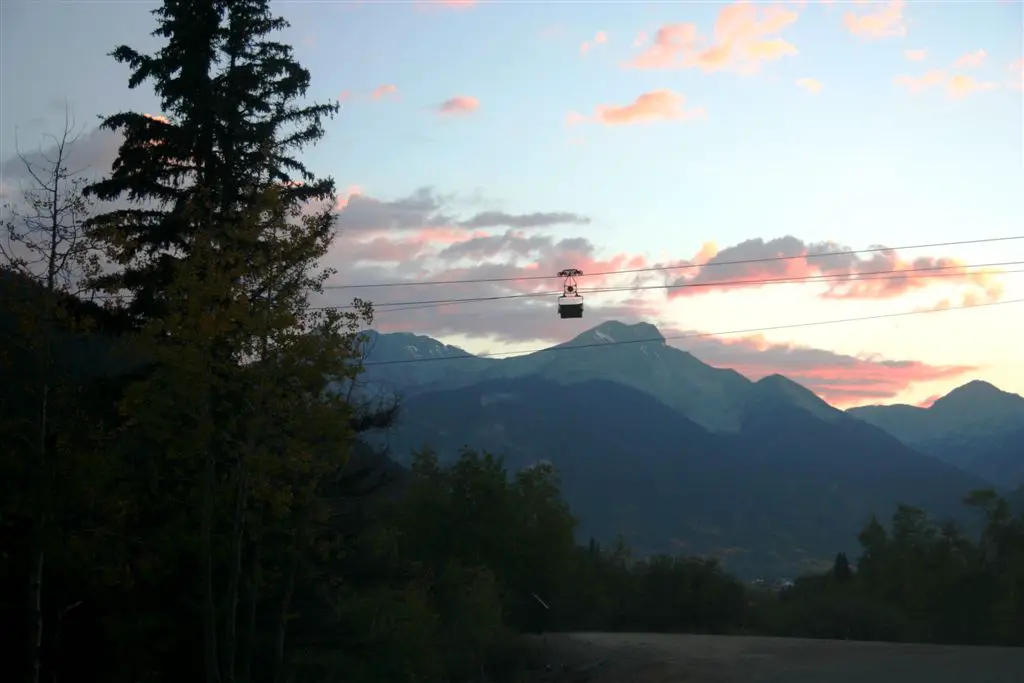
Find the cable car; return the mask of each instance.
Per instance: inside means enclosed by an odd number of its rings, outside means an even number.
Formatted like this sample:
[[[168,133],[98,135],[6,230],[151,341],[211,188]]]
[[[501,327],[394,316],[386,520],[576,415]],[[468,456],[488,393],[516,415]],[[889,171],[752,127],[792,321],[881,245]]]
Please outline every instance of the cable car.
[[[564,278],[563,294],[558,300],[558,313],[561,318],[583,318],[584,302],[583,298],[579,293],[575,277],[583,275],[582,271],[574,268],[569,268],[559,272],[558,276]]]

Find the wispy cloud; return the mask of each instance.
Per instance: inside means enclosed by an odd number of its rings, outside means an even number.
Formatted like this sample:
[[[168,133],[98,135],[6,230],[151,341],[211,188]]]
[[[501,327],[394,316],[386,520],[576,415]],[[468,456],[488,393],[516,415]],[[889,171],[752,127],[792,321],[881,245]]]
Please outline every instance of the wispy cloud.
[[[904,55],[907,60],[917,62],[924,61],[927,57],[927,49],[908,49],[904,51]]]
[[[803,385],[834,405],[844,407],[891,400],[914,385],[957,378],[978,369],[968,365],[933,365],[919,361],[886,359],[875,357],[859,357],[797,344],[773,342],[760,334],[742,337],[697,338],[673,342],[674,346],[686,350],[704,362],[715,366],[732,368],[754,381],[776,372]],[[665,335],[686,334],[691,330],[662,330]]]
[[[397,95],[398,91],[397,85],[389,84],[384,84],[375,88],[371,94],[372,99],[378,100]]]
[[[606,32],[599,30],[591,40],[583,42],[580,46],[580,54],[585,56],[596,46],[607,43],[608,39]]]
[[[939,69],[934,69],[917,76],[900,75],[895,77],[893,82],[898,86],[905,88],[911,92],[917,94],[934,89],[942,89],[950,98],[960,99],[976,93],[992,90],[998,88],[997,83],[978,80],[969,75],[952,73]]]
[[[1008,69],[1011,75],[1011,80],[1009,86],[1014,89],[1020,90],[1024,90],[1024,58],[1022,58],[1012,62],[1008,65]]]
[[[460,95],[451,98],[437,105],[436,109],[437,113],[446,116],[469,114],[479,109],[480,103],[475,97]]]
[[[663,89],[641,94],[631,103],[623,105],[597,105],[591,118],[576,112],[571,112],[565,121],[570,125],[591,121],[607,125],[624,125],[662,121],[688,121],[705,117],[707,113],[703,107],[686,108],[685,99],[682,95],[666,89]]]
[[[696,25],[691,23],[667,24],[658,29],[651,42],[641,41],[643,52],[626,65],[632,68],[644,69],[696,68],[707,72],[728,71],[749,75],[759,71],[763,63],[798,54],[794,44],[778,36],[782,31],[796,22],[799,13],[777,6],[759,6],[742,1],[722,7],[716,20],[711,38],[700,35]]]
[[[904,36],[907,32],[903,11],[905,6],[904,0],[892,0],[871,11],[861,13],[852,11],[846,12],[843,17],[843,24],[852,35],[866,39],[875,39]]]
[[[795,81],[797,87],[812,93],[818,93],[823,89],[823,85],[819,80],[812,78],[800,78]]]
[[[1002,293],[1002,285],[998,275],[969,270],[962,262],[946,257],[919,257],[906,259],[894,250],[879,251],[865,256],[853,254],[820,256],[848,250],[844,246],[830,242],[805,243],[792,235],[769,240],[752,239],[710,254],[706,248],[689,262],[715,266],[692,269],[671,284],[681,287],[670,291],[669,297],[696,296],[712,291],[719,285],[730,288],[763,286],[757,282],[768,279],[828,276],[836,278],[822,284],[822,297],[832,299],[890,299],[937,284],[961,285],[990,299],[997,299]],[[940,278],[921,277],[921,269],[930,269],[947,274]],[[779,257],[798,257],[785,260],[757,261]],[[736,285],[737,281],[750,281],[750,285]],[[885,272],[886,276],[871,275]]]
[[[961,55],[954,63],[954,68],[976,68],[981,66],[985,61],[988,53],[983,49],[979,49],[979,50]]]

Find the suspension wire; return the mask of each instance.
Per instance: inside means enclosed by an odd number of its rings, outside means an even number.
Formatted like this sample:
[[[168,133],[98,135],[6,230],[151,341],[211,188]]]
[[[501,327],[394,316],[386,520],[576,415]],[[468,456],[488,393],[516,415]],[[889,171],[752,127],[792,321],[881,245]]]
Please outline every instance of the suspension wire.
[[[586,289],[579,289],[580,294],[609,293],[656,290],[677,290],[691,288],[717,288],[785,284],[833,282],[840,283],[872,280],[915,279],[922,277],[950,277],[970,275],[992,275],[1018,271],[964,271],[962,269],[1024,265],[1024,260],[979,264],[934,266],[903,269],[892,269],[851,274],[825,274],[794,277],[768,278],[657,285],[640,285]],[[411,310],[462,303],[471,303],[557,296],[562,291],[544,291],[479,297],[374,303],[375,311]],[[312,307],[317,310],[349,310],[355,307],[350,304],[340,305],[328,305]],[[928,275],[907,276],[907,273],[932,273]],[[959,271],[951,273],[940,273],[934,271],[951,271]],[[393,306],[406,308],[384,308]],[[871,277],[867,276],[889,276],[885,277]]]
[[[970,309],[1024,303],[1024,298],[1002,301],[967,304],[942,308],[917,310],[857,317],[807,322],[703,333],[693,333],[617,341],[569,345],[565,343],[551,347],[512,351],[483,353],[475,355],[444,357],[433,356],[420,358],[397,359],[381,361],[365,361],[362,366],[366,367],[438,361],[453,361],[484,358],[498,358],[554,352],[559,352],[597,348],[607,348],[640,343],[661,343],[667,341],[716,337],[838,324],[897,318],[910,316],[949,312]]]
[[[896,247],[874,247],[861,249],[786,256],[779,256],[712,262],[701,264],[692,263],[583,273],[587,276],[597,277],[613,275],[676,270],[786,261],[801,259],[812,259],[886,252],[1011,241],[1024,239],[1024,235],[1010,236],[900,246]],[[359,289],[441,285],[493,283],[563,279],[556,275],[538,275],[532,276],[462,279],[388,282],[383,283],[339,284],[325,285],[325,289]]]

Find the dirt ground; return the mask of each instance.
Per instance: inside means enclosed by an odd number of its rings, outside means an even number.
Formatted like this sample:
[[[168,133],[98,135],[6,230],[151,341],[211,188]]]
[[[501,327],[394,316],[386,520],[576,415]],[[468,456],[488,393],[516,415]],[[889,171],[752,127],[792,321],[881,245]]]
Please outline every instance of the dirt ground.
[[[1024,683],[1024,648],[966,647],[730,636],[646,634],[573,633],[539,636],[530,681],[561,683]]]

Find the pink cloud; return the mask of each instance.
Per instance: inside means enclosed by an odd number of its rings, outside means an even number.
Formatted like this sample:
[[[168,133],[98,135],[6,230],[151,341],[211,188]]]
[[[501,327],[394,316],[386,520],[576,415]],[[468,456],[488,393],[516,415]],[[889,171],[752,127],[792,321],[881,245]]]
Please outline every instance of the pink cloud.
[[[970,76],[961,74],[954,74],[948,80],[946,84],[946,91],[949,96],[953,98],[962,98],[974,93],[986,91],[998,88],[997,84],[993,82],[980,81]]]
[[[927,56],[927,49],[906,49],[904,53],[905,58],[910,61],[920,62],[925,60]]]
[[[356,196],[362,196],[364,193],[363,189],[357,185],[350,185],[346,190],[338,193],[336,198],[334,210],[339,212],[347,208],[352,198]]]
[[[661,121],[686,121],[704,117],[706,113],[702,107],[686,109],[684,96],[666,89],[641,94],[632,103],[624,105],[600,105],[595,108],[593,118],[589,119],[575,112],[568,114],[567,123],[579,123],[585,120],[592,120],[605,125],[623,125]]]
[[[741,337],[695,338],[670,343],[693,354],[699,359],[714,366],[732,368],[754,381],[772,374],[781,374],[813,391],[833,405],[844,408],[869,403],[891,400],[918,383],[957,379],[978,369],[967,365],[932,365],[918,361],[864,358],[801,345],[770,342],[760,334]]]
[[[899,75],[893,81],[895,85],[905,88],[913,93],[918,94],[931,89],[942,88],[948,97],[955,99],[961,99],[975,93],[991,90],[999,87],[996,83],[981,81],[965,74],[952,74],[943,70],[932,70],[918,76]]]
[[[396,95],[398,91],[397,86],[390,84],[384,84],[375,88],[371,94],[371,98],[377,100]]]
[[[585,122],[587,119],[587,117],[577,112],[571,112],[566,115],[566,120],[565,118],[566,125],[574,125]]]
[[[698,68],[706,72],[731,71],[746,75],[757,73],[763,63],[798,54],[796,46],[777,35],[797,21],[798,13],[778,6],[759,6],[742,1],[724,7],[720,10],[710,39],[701,35],[696,25],[691,23],[666,24],[657,30],[651,44],[626,66],[638,69]]]
[[[999,276],[970,270],[960,261],[946,257],[920,257],[905,259],[894,250],[880,251],[869,254],[816,257],[815,254],[832,253],[847,250],[840,245],[829,242],[810,244],[789,235],[771,240],[751,239],[718,252],[706,261],[694,259],[679,265],[707,263],[720,265],[689,269],[670,284],[679,288],[670,290],[669,298],[700,295],[718,288],[759,287],[758,281],[815,277],[830,278],[822,283],[821,297],[835,299],[891,299],[938,284],[958,284],[993,301],[1003,295]],[[920,277],[930,268],[943,273],[942,277]],[[805,258],[753,262],[749,261],[793,256]],[[707,256],[703,249],[699,257]],[[744,263],[728,263],[734,261],[748,261]]]
[[[877,9],[864,13],[846,12],[843,17],[843,22],[847,29],[852,35],[866,39],[876,39],[890,37],[900,37],[906,35],[906,27],[903,12],[905,5],[904,0],[891,0]]]
[[[1012,62],[1007,66],[1011,74],[1011,80],[1008,87],[1019,90],[1024,90],[1024,58]]]
[[[438,113],[442,115],[462,115],[471,113],[479,109],[480,105],[479,101],[475,97],[467,96],[456,96],[443,102],[436,108]]]
[[[976,68],[981,66],[984,62],[987,56],[987,52],[983,49],[979,49],[979,50],[961,55],[954,63],[954,68]]]
[[[800,78],[795,82],[798,87],[809,92],[817,94],[823,89],[823,85],[819,80],[812,78]]]
[[[583,42],[580,47],[580,54],[585,56],[591,50],[596,46],[604,44],[608,42],[607,34],[603,31],[597,32],[592,40]]]
[[[903,75],[896,76],[893,83],[906,88],[912,92],[917,93],[927,89],[945,84],[949,77],[945,71],[936,69],[915,77]]]

